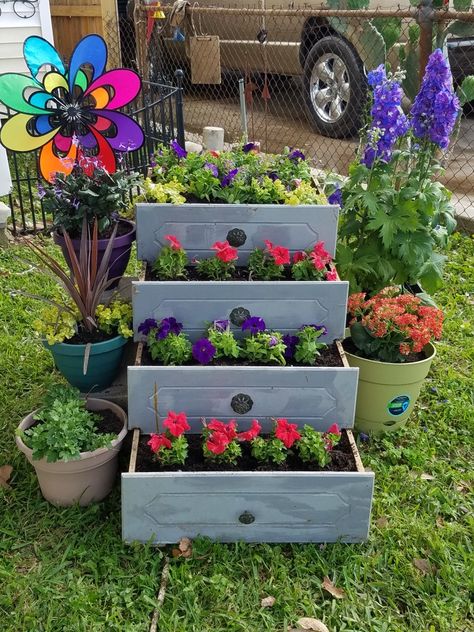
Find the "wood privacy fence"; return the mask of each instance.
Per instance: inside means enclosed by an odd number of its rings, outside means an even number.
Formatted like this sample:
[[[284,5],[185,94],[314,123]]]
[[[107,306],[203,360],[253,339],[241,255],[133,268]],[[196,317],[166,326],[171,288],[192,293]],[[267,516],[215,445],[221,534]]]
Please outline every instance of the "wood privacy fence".
[[[77,42],[87,34],[96,33],[103,36],[107,43],[109,51],[108,68],[116,67],[121,65],[120,48],[117,44],[120,40],[119,31],[119,25],[116,0],[50,0],[50,5],[55,45],[65,59],[69,58]]]

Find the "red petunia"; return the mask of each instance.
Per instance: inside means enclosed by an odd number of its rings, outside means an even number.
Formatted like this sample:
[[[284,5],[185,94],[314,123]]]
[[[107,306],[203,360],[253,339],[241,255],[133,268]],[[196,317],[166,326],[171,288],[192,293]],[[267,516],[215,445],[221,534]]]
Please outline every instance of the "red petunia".
[[[206,442],[206,446],[209,451],[214,454],[218,455],[224,452],[231,441],[226,434],[216,431],[209,437]]]
[[[317,242],[313,248],[313,253],[319,257],[323,260],[325,264],[329,263],[332,259],[331,255],[329,253],[325,248],[324,246],[324,242]]]
[[[326,272],[326,280],[330,281],[334,281],[338,280],[338,277],[337,272],[335,268],[331,268],[330,270]]]
[[[149,441],[147,443],[148,446],[150,446],[152,452],[156,454],[162,446],[163,447],[169,449],[173,446],[171,442],[164,434],[152,434]]]
[[[181,250],[182,246],[180,242],[175,235],[165,235],[165,239],[167,239],[170,243],[170,247],[174,250]]]
[[[237,438],[241,441],[251,441],[255,439],[259,434],[261,430],[261,426],[257,419],[252,420],[252,425],[250,429],[246,431],[237,434]]]
[[[236,424],[235,420],[230,420],[227,424],[219,420],[215,419],[211,419],[207,427],[208,429],[213,431],[225,435],[231,442],[237,435],[236,428]]]
[[[294,253],[293,258],[293,263],[297,263],[306,259],[307,258],[307,254],[303,251],[298,251]]]
[[[290,254],[288,249],[282,246],[276,246],[272,249],[271,253],[274,259],[276,265],[285,265],[290,263]]]
[[[190,429],[185,412],[177,413],[173,411],[168,411],[168,417],[163,421],[163,426],[168,429],[172,436],[178,437],[182,435],[186,430],[190,430]]]
[[[287,419],[277,419],[276,422],[275,436],[282,441],[286,448],[291,448],[294,443],[301,438],[300,434],[297,430],[297,425],[288,422]]]
[[[326,265],[324,261],[317,253],[313,252],[311,252],[310,256],[314,266],[317,270],[321,271],[325,269],[325,265]]]
[[[334,445],[333,439],[330,435],[340,436],[341,432],[337,423],[333,423],[323,435],[326,450],[329,451],[333,449]]]
[[[216,250],[216,257],[225,263],[229,263],[238,259],[238,252],[236,248],[231,247],[228,241],[222,242],[215,242],[211,249]]]

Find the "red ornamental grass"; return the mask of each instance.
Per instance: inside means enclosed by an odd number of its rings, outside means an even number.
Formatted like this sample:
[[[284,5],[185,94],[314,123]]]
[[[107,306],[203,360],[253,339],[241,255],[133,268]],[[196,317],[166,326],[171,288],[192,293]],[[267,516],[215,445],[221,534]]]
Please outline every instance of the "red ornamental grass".
[[[286,448],[291,448],[294,443],[301,438],[300,434],[297,430],[297,424],[288,423],[287,419],[276,419],[275,437],[282,441]]]
[[[165,239],[167,239],[170,243],[170,247],[174,250],[181,250],[182,246],[180,242],[175,235],[165,235]]]
[[[212,247],[212,249],[216,250],[216,257],[220,260],[225,263],[229,263],[238,259],[238,253],[237,249],[231,246],[227,240],[223,242],[215,242]]]

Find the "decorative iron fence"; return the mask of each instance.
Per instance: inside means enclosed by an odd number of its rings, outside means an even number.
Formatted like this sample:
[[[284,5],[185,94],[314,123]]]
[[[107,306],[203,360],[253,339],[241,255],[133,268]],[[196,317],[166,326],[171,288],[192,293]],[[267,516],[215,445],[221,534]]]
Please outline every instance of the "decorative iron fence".
[[[150,165],[150,159],[158,144],[167,144],[175,138],[184,146],[184,129],[182,73],[179,69],[176,73],[176,85],[156,83],[144,81],[142,89],[137,98],[123,111],[135,119],[142,127],[146,141],[139,150],[126,154],[119,154],[120,160],[123,155],[123,167],[129,169],[145,173]],[[10,228],[14,235],[47,231],[52,218],[45,213],[38,190],[41,180],[38,168],[38,152],[30,152],[22,154],[7,151],[13,187],[11,193],[4,199],[11,210],[11,219]]]

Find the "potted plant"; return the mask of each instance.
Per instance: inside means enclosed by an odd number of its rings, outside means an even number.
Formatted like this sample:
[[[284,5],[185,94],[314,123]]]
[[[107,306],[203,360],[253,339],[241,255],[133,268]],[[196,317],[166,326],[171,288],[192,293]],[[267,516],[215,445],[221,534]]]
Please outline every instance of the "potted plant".
[[[124,346],[133,333],[130,327],[132,315],[131,305],[118,299],[112,300],[109,305],[100,304],[104,293],[117,279],[109,278],[109,265],[113,242],[111,238],[99,265],[98,242],[98,222],[94,220],[91,236],[89,227],[84,217],[82,228],[80,251],[78,256],[67,231],[63,232],[71,266],[69,273],[41,246],[34,241],[29,241],[25,244],[35,253],[41,263],[57,280],[61,289],[57,300],[46,300],[48,305],[40,316],[33,324],[37,332],[43,337],[45,347],[52,353],[56,366],[69,382],[84,392],[99,391],[110,385],[119,370]],[[112,239],[117,229],[112,231]]]
[[[333,200],[339,200],[343,207],[337,254],[337,265],[340,276],[350,282],[351,291],[365,291],[374,293],[391,284],[419,286],[428,292],[434,292],[442,283],[442,270],[445,257],[438,251],[446,246],[448,236],[456,226],[450,192],[436,179],[442,171],[442,163],[460,111],[459,101],[454,92],[449,64],[439,48],[431,54],[419,92],[408,115],[401,108],[403,94],[400,74],[388,75],[383,65],[368,74],[368,81],[373,90],[373,99],[370,122],[362,136],[358,159],[349,169],[349,177],[333,193]]]
[[[350,295],[348,304],[350,335],[344,342],[344,349],[350,366],[359,368],[359,379],[355,425],[359,431],[379,433],[397,430],[407,422],[436,353],[432,340],[441,338],[443,318],[442,310],[423,304],[420,298],[409,294],[401,294],[398,287],[388,287],[368,300],[363,292]]]
[[[120,407],[109,401],[91,398],[82,399],[76,389],[57,384],[48,391],[40,409],[34,411],[24,418],[16,431],[16,444],[35,468],[42,494],[46,500],[57,506],[69,506],[77,503],[82,506],[101,500],[111,492],[116,476],[119,450],[127,433],[127,416]]]
[[[139,183],[138,174],[121,170],[110,174],[98,161],[86,170],[77,164],[70,174],[56,173],[52,183],[40,187],[40,195],[44,209],[52,214],[54,221],[53,239],[61,248],[66,260],[70,264],[70,257],[66,243],[64,231],[68,232],[77,257],[80,249],[83,220],[86,219],[89,226],[96,220],[98,225],[98,257],[99,265],[111,239],[113,243],[110,258],[109,277],[114,279],[113,287],[118,284],[128,264],[132,244],[135,239],[135,226],[132,221],[120,217],[119,213],[127,208],[131,189]],[[89,158],[88,163],[93,162],[94,158]]]
[[[311,402],[299,410],[303,415],[294,422],[282,417],[260,417],[243,421],[225,418],[202,418],[196,427],[186,412],[165,411],[161,418],[158,412],[158,398],[154,398],[155,428],[144,429],[141,422],[134,430],[129,470],[122,474],[122,529],[124,541],[131,542],[173,543],[184,537],[206,536],[221,542],[361,542],[368,535],[374,478],[373,472],[365,471],[347,421],[326,425],[319,433],[314,427]],[[178,388],[167,402],[173,406],[181,401]],[[219,400],[208,398],[208,405],[220,407]]]

